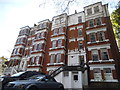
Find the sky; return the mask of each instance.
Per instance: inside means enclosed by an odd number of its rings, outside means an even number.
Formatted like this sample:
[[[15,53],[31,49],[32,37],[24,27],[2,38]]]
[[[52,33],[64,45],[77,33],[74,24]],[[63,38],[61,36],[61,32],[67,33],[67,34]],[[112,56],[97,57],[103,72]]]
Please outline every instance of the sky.
[[[41,0],[0,0],[0,57],[4,56],[5,57],[9,59],[12,51],[14,47],[16,41],[21,27],[27,26],[27,25],[31,27],[36,23],[36,24],[40,21],[47,19],[53,20],[52,19],[52,17],[57,16],[55,15],[61,14],[56,12],[57,9],[54,6],[52,2],[50,2],[52,0],[49,0],[49,3],[45,6],[44,5],[40,6],[41,5],[39,4],[44,2]],[[83,7],[90,4],[100,1],[102,0],[87,0],[85,3],[85,0],[81,0],[81,3],[77,5],[71,5],[70,7],[69,14],[73,14],[76,9],[79,12],[83,11]],[[103,4],[109,3],[109,10],[110,14],[113,10],[115,10],[114,6],[116,5],[119,0],[103,0]]]

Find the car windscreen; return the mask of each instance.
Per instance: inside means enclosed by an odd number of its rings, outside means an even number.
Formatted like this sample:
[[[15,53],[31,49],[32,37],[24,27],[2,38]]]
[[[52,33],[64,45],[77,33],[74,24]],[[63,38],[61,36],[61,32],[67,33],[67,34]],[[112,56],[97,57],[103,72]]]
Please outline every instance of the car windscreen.
[[[17,73],[10,76],[15,77],[19,76],[25,72],[21,72]]]
[[[44,78],[46,76],[44,75],[35,75],[27,79],[32,80],[40,80]]]

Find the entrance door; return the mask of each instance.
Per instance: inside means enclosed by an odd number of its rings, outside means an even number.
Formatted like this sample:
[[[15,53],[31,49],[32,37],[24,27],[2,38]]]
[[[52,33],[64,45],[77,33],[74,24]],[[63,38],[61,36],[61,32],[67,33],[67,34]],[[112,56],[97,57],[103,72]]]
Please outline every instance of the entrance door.
[[[79,88],[79,79],[78,72],[73,72],[73,85],[72,83],[73,87],[74,88]]]

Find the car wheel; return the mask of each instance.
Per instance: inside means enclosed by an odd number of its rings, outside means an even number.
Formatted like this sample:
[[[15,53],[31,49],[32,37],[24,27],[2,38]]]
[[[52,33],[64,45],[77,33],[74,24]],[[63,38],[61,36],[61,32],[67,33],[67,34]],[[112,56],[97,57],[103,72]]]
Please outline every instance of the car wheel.
[[[31,87],[27,90],[39,90],[35,87]]]
[[[63,90],[65,89],[61,87],[60,89],[59,87],[59,90]]]

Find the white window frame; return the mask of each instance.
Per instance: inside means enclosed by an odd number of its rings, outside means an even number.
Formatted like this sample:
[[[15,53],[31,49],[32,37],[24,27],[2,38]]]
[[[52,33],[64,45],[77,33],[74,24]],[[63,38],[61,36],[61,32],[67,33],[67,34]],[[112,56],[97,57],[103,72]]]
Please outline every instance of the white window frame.
[[[57,54],[56,57],[56,63],[60,63],[61,61],[61,54]]]
[[[99,11],[99,6],[95,6],[94,9],[94,13],[98,13]]]
[[[63,33],[63,27],[60,27],[59,30],[59,34]]]
[[[100,68],[95,68],[93,69],[94,73],[94,80],[97,81],[102,81],[102,76]]]
[[[58,39],[58,47],[61,47],[62,45],[62,39]]]
[[[98,50],[92,50],[92,59],[93,61],[98,61],[99,59],[99,57]],[[93,57],[94,55],[97,56],[97,60],[94,59]]]
[[[102,48],[104,49],[100,49],[101,57],[102,60],[109,60],[109,58],[108,49]],[[103,52],[106,52],[107,54],[108,59],[104,59],[102,55],[103,55]]]
[[[94,20],[92,19],[88,21],[88,24],[90,28],[94,27]]]
[[[79,16],[78,19],[78,23],[82,23],[82,16]]]
[[[90,42],[92,43],[96,42],[96,33],[90,33]],[[91,39],[91,35],[92,37],[94,34],[94,39],[93,41],[93,36]]]
[[[40,65],[39,64],[40,57],[38,56],[36,56],[36,65]]]
[[[112,72],[111,68],[104,68],[103,71],[104,69],[104,80],[113,80]],[[108,69],[110,70],[107,71],[107,69]],[[105,69],[106,69],[106,70],[105,70]]]
[[[41,51],[42,47],[42,43],[39,43],[38,46],[38,51]]]
[[[50,59],[50,63],[53,64],[55,60],[55,54],[51,54]]]
[[[104,32],[97,32],[99,42],[100,41],[104,41],[105,40],[105,36]]]
[[[52,46],[53,50],[56,46],[56,42],[58,41],[54,40],[53,39]]]
[[[95,19],[97,27],[98,26],[102,24],[102,21],[100,17]]]
[[[58,33],[58,28],[57,28],[53,30],[53,35],[57,35]]]
[[[82,29],[78,29],[78,35],[81,36],[82,36],[82,32],[83,34]]]
[[[91,15],[92,13],[92,8],[88,8],[87,11],[87,15]]]

